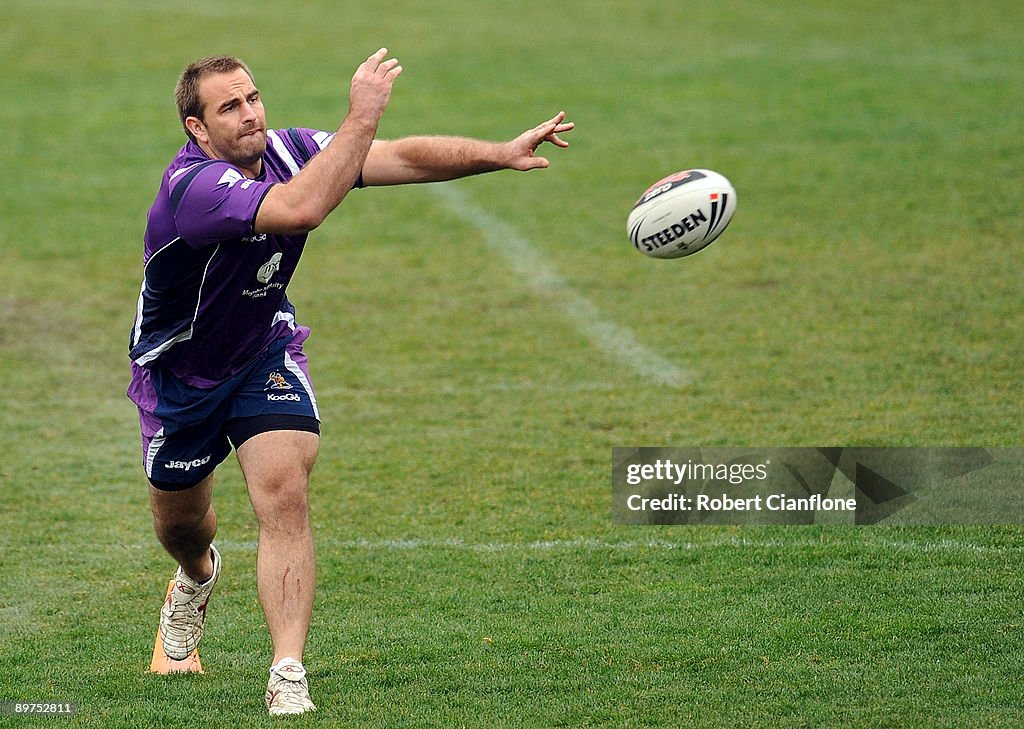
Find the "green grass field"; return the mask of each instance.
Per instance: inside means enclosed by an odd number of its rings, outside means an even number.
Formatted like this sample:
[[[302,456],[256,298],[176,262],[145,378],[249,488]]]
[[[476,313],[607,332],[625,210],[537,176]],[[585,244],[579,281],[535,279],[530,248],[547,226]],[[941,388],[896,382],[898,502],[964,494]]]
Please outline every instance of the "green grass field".
[[[1013,527],[624,527],[611,524],[611,448],[618,446],[1022,446],[1021,404],[1024,75],[1020,2],[653,2],[387,3],[183,3],[8,0],[0,33],[0,262],[0,361],[5,383],[0,412],[0,701],[78,701],[78,716],[56,720],[0,716],[0,726],[272,726],[261,702],[270,650],[254,587],[256,527],[234,459],[220,468],[216,496],[225,573],[211,604],[201,677],[147,674],[160,599],[173,566],[152,535],[134,409],[126,398],[128,337],[141,278],[141,233],[162,171],[183,141],[171,95],[179,71],[195,57],[225,52],[243,56],[255,71],[272,125],[333,129],[343,117],[350,74],[366,55],[386,44],[405,65],[380,131],[382,138],[427,132],[505,139],[564,108],[578,126],[546,172],[496,174],[443,186],[357,191],[312,237],[289,295],[314,334],[307,344],[325,427],[311,494],[321,577],[307,659],[317,713],[292,725],[372,727],[1014,727],[1024,725],[1023,531]],[[730,176],[739,193],[739,212],[722,240],[692,259],[658,262],[636,254],[624,233],[628,208],[650,182],[684,167],[709,167]],[[643,365],[647,355],[672,364],[678,384],[660,384]],[[606,331],[629,335],[640,349],[609,347]]]

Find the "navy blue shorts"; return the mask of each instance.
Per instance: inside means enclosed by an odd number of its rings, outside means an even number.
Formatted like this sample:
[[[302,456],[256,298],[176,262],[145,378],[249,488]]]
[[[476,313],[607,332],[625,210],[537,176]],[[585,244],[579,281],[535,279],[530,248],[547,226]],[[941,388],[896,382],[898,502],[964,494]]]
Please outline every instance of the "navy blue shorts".
[[[188,386],[158,366],[138,372],[129,395],[138,404],[142,434],[143,462],[147,476],[154,487],[163,490],[183,490],[203,481],[230,453],[232,444],[236,448],[253,435],[274,430],[295,430],[319,433],[319,413],[302,346],[310,331],[298,326],[291,339],[283,338],[271,345],[263,356],[229,380],[211,389]]]

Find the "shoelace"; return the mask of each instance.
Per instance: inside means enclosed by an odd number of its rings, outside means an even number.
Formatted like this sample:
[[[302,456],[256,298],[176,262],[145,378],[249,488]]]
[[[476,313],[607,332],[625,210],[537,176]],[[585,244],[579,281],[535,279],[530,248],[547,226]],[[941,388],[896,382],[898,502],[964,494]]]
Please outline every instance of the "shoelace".
[[[189,644],[193,642],[192,636],[195,628],[201,628],[203,624],[203,617],[197,605],[196,595],[186,602],[179,602],[173,599],[169,599],[170,607],[167,623],[165,627],[166,632],[178,640],[186,640]],[[167,606],[165,603],[165,611]]]
[[[302,680],[295,681],[285,678],[279,674],[275,674],[276,679],[268,691],[271,695],[270,704],[283,708],[308,708],[312,703],[309,697],[307,688]]]
[[[172,608],[170,613],[170,617],[173,623],[178,623],[183,620],[192,625],[196,625],[200,624],[200,611],[191,603],[172,603]]]

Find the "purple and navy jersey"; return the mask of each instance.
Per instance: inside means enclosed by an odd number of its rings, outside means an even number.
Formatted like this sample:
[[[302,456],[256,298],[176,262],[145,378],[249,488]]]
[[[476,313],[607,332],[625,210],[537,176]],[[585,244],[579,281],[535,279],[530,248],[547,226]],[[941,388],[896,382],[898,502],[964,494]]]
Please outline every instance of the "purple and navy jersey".
[[[145,274],[130,344],[130,357],[138,368],[158,363],[188,385],[210,388],[239,372],[276,339],[290,334],[295,328],[294,309],[285,294],[308,235],[255,234],[253,227],[260,205],[273,184],[289,181],[313,156],[327,145],[333,135],[322,131],[294,128],[283,130],[267,130],[267,145],[260,177],[250,180],[233,164],[209,158],[194,141],[184,145],[168,168],[148,215],[144,251]]]

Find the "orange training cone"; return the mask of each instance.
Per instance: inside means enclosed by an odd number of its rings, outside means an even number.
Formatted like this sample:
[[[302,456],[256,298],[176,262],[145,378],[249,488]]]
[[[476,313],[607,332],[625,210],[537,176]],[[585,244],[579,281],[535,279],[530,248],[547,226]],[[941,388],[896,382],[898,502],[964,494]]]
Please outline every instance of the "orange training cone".
[[[203,673],[202,667],[197,649],[193,650],[190,655],[183,660],[176,660],[169,657],[164,652],[158,627],[156,636],[150,668],[150,672],[159,674],[182,673]],[[174,579],[169,581],[166,598],[174,587]]]

